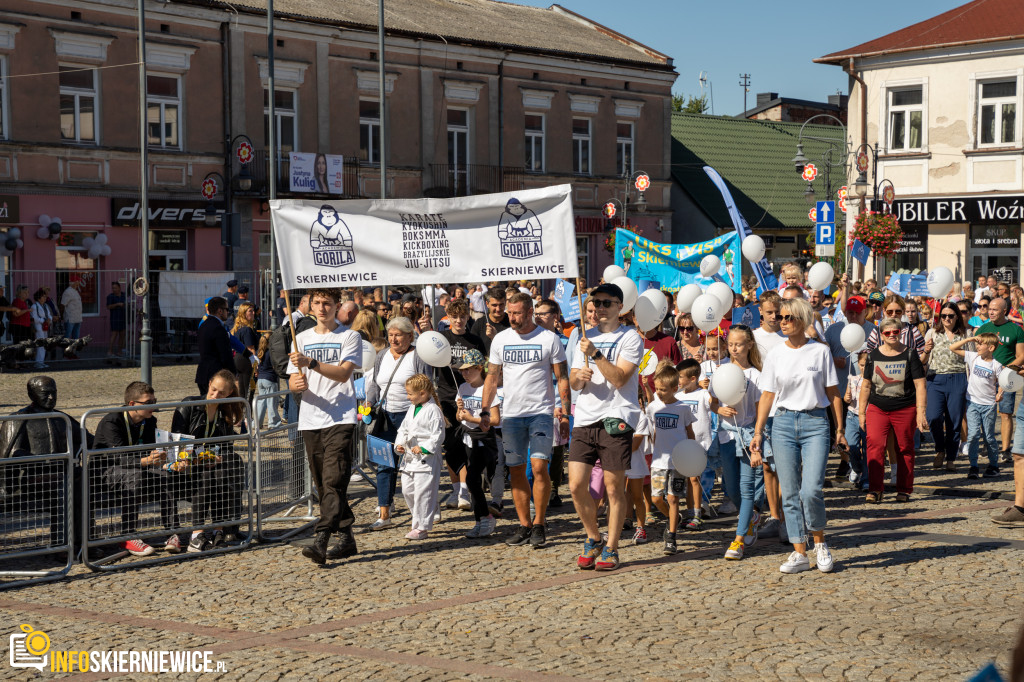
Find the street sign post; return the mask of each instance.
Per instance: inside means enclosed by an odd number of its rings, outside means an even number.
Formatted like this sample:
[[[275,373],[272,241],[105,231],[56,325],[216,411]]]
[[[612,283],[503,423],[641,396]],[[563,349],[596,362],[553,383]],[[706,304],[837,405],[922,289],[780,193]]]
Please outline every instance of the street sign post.
[[[816,207],[815,255],[819,257],[835,256],[835,201],[818,201]]]

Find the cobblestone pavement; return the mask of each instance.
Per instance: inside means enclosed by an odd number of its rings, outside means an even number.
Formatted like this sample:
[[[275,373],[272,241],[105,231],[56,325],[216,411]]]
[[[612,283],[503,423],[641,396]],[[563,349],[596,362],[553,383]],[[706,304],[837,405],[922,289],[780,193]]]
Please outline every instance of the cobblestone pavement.
[[[1024,613],[1020,574],[1024,559],[1024,531],[995,526],[988,518],[1009,502],[981,497],[1013,489],[1010,477],[967,482],[964,473],[932,472],[927,446],[918,467],[918,491],[909,504],[865,505],[862,494],[839,488],[827,489],[828,539],[836,560],[834,573],[779,574],[788,549],[773,539],[761,539],[739,563],[721,559],[732,533],[729,518],[709,523],[705,531],[680,534],[679,554],[665,558],[657,541],[639,547],[623,542],[621,570],[606,574],[576,571],[574,560],[583,536],[570,504],[551,511],[547,549],[509,548],[502,541],[512,522],[504,519],[491,539],[464,539],[472,514],[449,510],[428,540],[414,544],[404,539],[409,519],[399,496],[399,526],[386,532],[358,534],[359,556],[318,568],[302,557],[294,544],[266,544],[240,552],[97,575],[77,566],[66,580],[0,592],[0,616],[11,634],[21,622],[47,632],[55,650],[206,649],[228,670],[202,679],[254,680],[365,679],[435,680],[700,679],[965,679],[991,660],[1005,673]],[[102,404],[102,389],[117,392],[138,370],[55,373],[74,408]],[[154,376],[161,399],[187,395],[192,367],[155,368]],[[370,487],[362,482],[351,489],[360,527],[376,516]],[[11,669],[4,660],[0,679],[50,679],[62,674]],[[108,675],[87,673],[75,679],[106,679]],[[660,538],[660,523],[650,535]]]

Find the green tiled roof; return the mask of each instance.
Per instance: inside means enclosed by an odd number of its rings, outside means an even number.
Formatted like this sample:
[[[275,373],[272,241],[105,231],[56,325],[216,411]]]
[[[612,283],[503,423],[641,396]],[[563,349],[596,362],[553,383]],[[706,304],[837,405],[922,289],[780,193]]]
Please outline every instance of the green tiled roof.
[[[716,169],[728,184],[739,210],[753,228],[812,228],[808,213],[811,206],[804,199],[806,183],[796,172],[792,163],[802,124],[674,112],[672,119],[672,176],[717,227],[733,226],[720,193],[702,169],[706,164]],[[820,171],[813,184],[818,200],[825,200],[825,165],[821,157],[830,148],[827,142],[812,140],[808,136],[836,141],[836,149],[832,157],[831,184],[835,190],[844,185],[842,127],[812,124],[803,127],[804,154]]]

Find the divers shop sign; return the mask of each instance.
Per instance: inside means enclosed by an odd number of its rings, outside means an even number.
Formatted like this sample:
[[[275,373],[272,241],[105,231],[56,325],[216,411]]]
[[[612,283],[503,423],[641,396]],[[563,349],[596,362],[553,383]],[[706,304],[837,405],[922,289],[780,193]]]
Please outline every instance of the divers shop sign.
[[[544,188],[460,198],[334,201],[282,200],[271,201],[271,221],[280,253],[282,274],[285,288],[342,287],[355,285],[441,283],[519,279],[571,279],[579,276],[570,184]]]

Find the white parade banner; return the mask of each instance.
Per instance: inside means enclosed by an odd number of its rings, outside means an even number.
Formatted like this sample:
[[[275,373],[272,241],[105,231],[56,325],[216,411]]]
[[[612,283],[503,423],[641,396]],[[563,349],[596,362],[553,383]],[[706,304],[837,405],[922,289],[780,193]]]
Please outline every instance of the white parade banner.
[[[315,201],[292,199],[270,201],[272,225],[280,258],[283,286],[287,289],[303,288],[471,282],[516,279],[573,279],[579,275],[570,184],[521,191],[445,199],[420,199]]]

